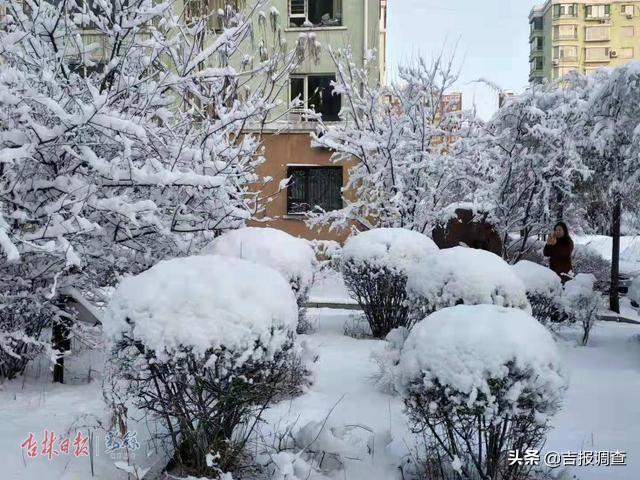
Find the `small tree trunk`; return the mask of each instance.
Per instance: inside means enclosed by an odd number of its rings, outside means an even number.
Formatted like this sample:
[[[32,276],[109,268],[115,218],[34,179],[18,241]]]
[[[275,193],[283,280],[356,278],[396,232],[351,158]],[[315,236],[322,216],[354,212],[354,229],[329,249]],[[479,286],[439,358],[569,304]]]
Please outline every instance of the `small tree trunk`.
[[[612,237],[612,252],[611,271],[610,294],[610,310],[620,314],[619,289],[619,266],[620,246],[621,224],[621,197],[619,193],[615,193],[612,221],[611,233]]]

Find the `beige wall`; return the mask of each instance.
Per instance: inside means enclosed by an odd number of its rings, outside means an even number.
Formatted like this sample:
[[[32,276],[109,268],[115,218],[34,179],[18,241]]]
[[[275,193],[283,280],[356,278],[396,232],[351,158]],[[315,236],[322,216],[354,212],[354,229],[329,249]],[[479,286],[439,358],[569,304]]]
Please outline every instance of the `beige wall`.
[[[258,169],[258,174],[262,177],[272,177],[271,181],[263,186],[255,186],[260,190],[262,199],[270,198],[272,200],[263,202],[264,211],[258,216],[258,220],[249,223],[253,226],[268,226],[286,231],[292,235],[308,239],[329,240],[344,242],[349,233],[347,230],[337,231],[330,231],[326,228],[320,229],[311,229],[306,225],[302,216],[287,216],[287,189],[278,192],[279,182],[287,177],[287,166],[293,164],[298,165],[321,166],[336,166],[330,159],[332,153],[325,149],[311,148],[309,131],[303,132],[272,134],[263,134],[262,138],[265,149],[265,156],[267,160]],[[347,182],[348,165],[343,165],[343,187]],[[268,217],[268,221],[260,221]]]

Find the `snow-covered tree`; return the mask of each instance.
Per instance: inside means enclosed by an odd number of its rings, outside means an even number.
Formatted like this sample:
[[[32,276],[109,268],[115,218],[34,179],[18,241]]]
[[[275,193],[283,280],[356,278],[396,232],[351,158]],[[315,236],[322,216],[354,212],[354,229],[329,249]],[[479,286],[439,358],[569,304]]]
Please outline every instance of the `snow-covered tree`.
[[[485,125],[481,125],[456,146],[460,156],[468,156],[466,164],[470,169],[468,177],[474,179],[475,188],[470,189],[473,193],[469,200],[479,205],[489,214],[488,219],[500,233],[503,245],[503,258],[517,262],[531,247],[531,240],[548,231],[551,223],[564,216],[564,204],[571,198],[576,180],[587,177],[589,172],[577,154],[573,140],[573,128],[580,104],[580,90],[564,86],[547,84],[533,86],[521,95],[510,99]]]
[[[230,1],[224,11],[209,12],[188,1],[183,11],[175,3],[149,0],[117,0],[106,2],[23,0],[0,0],[6,13],[0,31],[0,318],[9,318],[19,311],[24,318],[35,316],[49,322],[58,288],[70,284],[79,287],[107,284],[120,272],[142,270],[161,258],[197,252],[214,233],[241,225],[258,207],[249,185],[257,179],[254,169],[262,161],[259,135],[246,133],[247,125],[261,126],[276,107],[275,98],[308,45],[304,36],[289,52],[280,34],[277,10],[261,13],[262,0],[238,13]],[[0,347],[1,355],[13,358],[33,339],[25,327],[1,324],[0,329],[8,340]]]
[[[616,312],[620,312],[618,285],[621,225],[622,213],[625,205],[632,211],[637,210],[636,202],[640,193],[640,92],[640,63],[633,62],[613,70],[609,75],[601,72],[601,82],[594,85],[593,91],[582,113],[582,122],[583,134],[581,138],[580,151],[591,169],[596,180],[589,185],[593,194],[608,210],[608,216],[610,220],[610,233],[613,238],[610,295],[610,309]]]
[[[349,165],[349,179],[343,209],[322,213],[312,219],[310,223],[327,223],[335,228],[351,228],[355,230],[365,230],[377,227],[399,227],[424,233],[430,231],[436,220],[438,211],[460,196],[462,179],[457,176],[458,164],[448,153],[448,149],[456,135],[463,115],[453,110],[447,93],[458,77],[453,63],[442,56],[429,63],[421,59],[413,65],[399,68],[398,82],[388,86],[381,85],[375,81],[375,57],[366,58],[363,68],[356,65],[349,50],[330,50],[329,54],[333,60],[337,72],[334,93],[342,96],[342,123],[330,125],[319,120],[318,132],[313,138],[313,145],[332,149],[334,161]]]

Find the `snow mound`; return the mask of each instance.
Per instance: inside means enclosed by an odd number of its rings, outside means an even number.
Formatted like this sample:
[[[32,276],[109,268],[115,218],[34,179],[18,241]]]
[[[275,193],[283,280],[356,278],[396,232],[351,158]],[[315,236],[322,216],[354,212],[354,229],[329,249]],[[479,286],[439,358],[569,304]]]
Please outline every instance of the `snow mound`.
[[[580,302],[581,299],[592,297],[596,294],[594,292],[596,277],[592,274],[578,274],[571,280],[566,283],[562,295],[563,302],[568,306]]]
[[[271,267],[281,273],[290,284],[299,299],[305,299],[313,282],[316,260],[313,249],[307,241],[293,236],[283,231],[271,228],[250,227],[230,231],[217,238],[204,249],[204,253],[240,258]]]
[[[417,232],[399,228],[379,228],[363,232],[348,239],[342,250],[342,260],[346,262],[363,263],[393,269],[405,270],[430,253],[438,250],[436,244],[427,236]]]
[[[638,304],[640,304],[640,276],[637,276],[632,282],[629,288],[628,295],[629,298],[634,302]]]
[[[487,251],[462,247],[454,247],[436,251],[425,257],[408,271],[407,289],[408,295],[419,303],[424,303],[422,312],[426,313],[457,304],[493,304],[501,306],[519,308],[530,311],[530,306],[527,299],[525,286],[510,266],[500,257]]]
[[[553,297],[560,294],[562,290],[562,284],[560,279],[556,273],[546,267],[530,261],[522,260],[511,267],[523,283],[528,294],[533,295],[540,295],[549,297]]]
[[[220,256],[204,255],[162,261],[143,273],[124,279],[114,293],[103,320],[104,332],[111,340],[116,340],[126,333],[153,350],[159,358],[179,351],[181,347],[192,347],[194,354],[203,355],[208,349],[225,347],[228,351],[259,352],[267,358],[283,346],[291,332],[295,332],[298,315],[296,300],[289,286],[279,273],[270,268],[240,259]],[[260,341],[263,349],[255,349],[255,341]]]
[[[524,311],[492,305],[460,305],[435,312],[419,323],[411,330],[401,353],[398,377],[399,391],[405,392],[417,382],[427,388],[437,384],[450,390],[452,404],[466,404],[471,407],[476,400],[484,402],[482,406],[491,409],[492,403],[505,400],[515,402],[523,391],[533,392],[542,399],[557,399],[566,384],[559,368],[560,354],[551,334],[536,320]],[[514,383],[503,399],[493,398],[489,382],[504,379],[511,373],[509,368],[528,373]]]

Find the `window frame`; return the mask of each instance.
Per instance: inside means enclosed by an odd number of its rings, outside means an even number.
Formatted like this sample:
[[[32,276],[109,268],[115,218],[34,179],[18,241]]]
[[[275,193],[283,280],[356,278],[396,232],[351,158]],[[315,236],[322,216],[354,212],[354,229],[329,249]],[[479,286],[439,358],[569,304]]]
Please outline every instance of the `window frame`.
[[[310,2],[315,0],[287,0],[288,28],[327,28],[344,27],[343,13],[344,14],[343,0],[330,0],[333,4],[334,16],[331,18],[336,22],[332,24],[322,24],[321,19],[317,19],[318,23],[314,23],[310,26],[305,26],[304,23],[311,22],[310,18],[311,8]],[[303,6],[303,12],[293,13],[292,8],[294,1],[302,2]],[[298,25],[293,20],[299,21],[302,20],[302,24]],[[339,13],[339,21],[337,16]]]
[[[286,215],[291,216],[305,216],[312,212],[319,206],[326,211],[334,211],[344,207],[344,199],[342,194],[344,186],[344,167],[340,165],[287,165],[287,178],[291,179],[287,186],[286,205]],[[296,171],[303,171],[308,172],[312,171],[317,172],[324,171],[329,172],[339,172],[338,198],[327,199],[325,206],[316,204],[312,206],[307,202],[309,199],[305,197],[305,203],[309,208],[302,210],[293,208],[294,199],[292,195],[293,178]],[[335,201],[336,205],[334,209],[331,205],[331,201]],[[306,191],[308,195],[309,190],[308,185]],[[308,175],[306,180],[309,181]]]
[[[336,81],[336,73],[294,73],[289,76],[288,95],[288,105],[290,110],[294,113],[303,113],[305,109],[309,109],[309,103],[310,95],[316,92],[309,92],[309,77],[329,77],[331,80]],[[302,106],[298,107],[293,107],[292,86],[292,79],[303,79],[303,91]],[[323,119],[326,121],[339,121],[339,111],[341,108],[341,104],[334,118],[333,115],[327,115],[326,119],[325,116],[322,112],[316,112],[323,115]],[[341,99],[340,95],[337,96]]]

